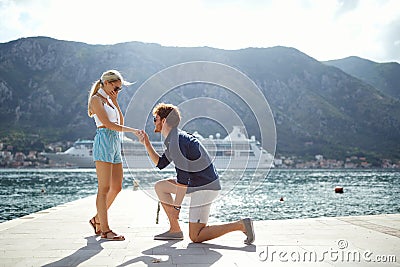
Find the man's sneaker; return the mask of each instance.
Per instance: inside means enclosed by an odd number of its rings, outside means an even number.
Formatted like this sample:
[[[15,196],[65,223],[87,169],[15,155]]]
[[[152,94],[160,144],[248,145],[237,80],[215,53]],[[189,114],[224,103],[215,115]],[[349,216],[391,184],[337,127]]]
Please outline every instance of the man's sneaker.
[[[183,233],[182,231],[178,232],[172,233],[168,231],[167,232],[154,236],[154,240],[183,240]]]

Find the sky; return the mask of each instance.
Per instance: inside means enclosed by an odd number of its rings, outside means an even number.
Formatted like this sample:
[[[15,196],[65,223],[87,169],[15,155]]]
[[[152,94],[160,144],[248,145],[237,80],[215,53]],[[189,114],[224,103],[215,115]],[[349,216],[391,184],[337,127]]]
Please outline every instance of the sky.
[[[39,36],[46,36],[62,40],[75,41],[91,44],[114,44],[123,42],[138,41],[148,43],[156,43],[166,46],[191,47],[206,46],[223,49],[233,50],[250,47],[265,47],[282,46],[293,47],[320,61],[344,58],[350,56],[357,56],[377,62],[400,62],[400,2],[396,0],[140,0],[0,0],[0,44],[24,37]]]

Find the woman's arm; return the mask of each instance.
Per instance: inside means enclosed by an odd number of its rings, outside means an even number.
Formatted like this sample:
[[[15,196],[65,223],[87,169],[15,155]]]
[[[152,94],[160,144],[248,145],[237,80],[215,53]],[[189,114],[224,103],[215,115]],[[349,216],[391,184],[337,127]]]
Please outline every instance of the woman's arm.
[[[116,97],[115,99],[111,98],[113,103],[117,109],[119,114],[120,120],[120,125],[124,125],[124,117],[118,103]]]

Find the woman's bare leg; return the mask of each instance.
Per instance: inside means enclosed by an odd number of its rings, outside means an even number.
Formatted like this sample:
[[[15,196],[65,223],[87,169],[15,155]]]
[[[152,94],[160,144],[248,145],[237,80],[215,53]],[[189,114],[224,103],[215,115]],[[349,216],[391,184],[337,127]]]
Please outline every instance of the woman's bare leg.
[[[106,200],[107,210],[108,210],[114,201],[119,192],[122,190],[123,172],[123,168],[122,163],[118,163],[120,164],[111,164],[111,168],[112,168],[111,172],[111,176],[110,189],[107,194]],[[95,218],[97,222],[99,221],[98,214],[97,215],[96,213]]]
[[[119,164],[112,164],[112,173],[111,184],[110,189],[107,196],[107,209],[109,209],[116,197],[120,192],[122,190],[123,172],[123,168],[122,163],[117,163]]]
[[[96,172],[98,180],[98,189],[96,201],[97,213],[98,222],[100,223],[101,231],[105,232],[109,230],[108,218],[107,209],[108,211],[107,200],[107,196],[109,193],[111,185],[112,168],[112,164],[106,162],[96,161]]]

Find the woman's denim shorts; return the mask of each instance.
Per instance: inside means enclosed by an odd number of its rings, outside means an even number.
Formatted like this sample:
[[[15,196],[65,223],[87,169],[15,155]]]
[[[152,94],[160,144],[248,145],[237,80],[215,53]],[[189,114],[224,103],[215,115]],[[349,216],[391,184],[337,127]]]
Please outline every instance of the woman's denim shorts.
[[[93,146],[93,157],[94,161],[98,161],[107,162],[114,163],[112,164],[122,163],[121,150],[121,140],[119,132],[105,128],[97,128]]]

